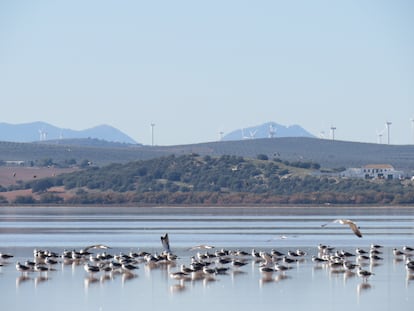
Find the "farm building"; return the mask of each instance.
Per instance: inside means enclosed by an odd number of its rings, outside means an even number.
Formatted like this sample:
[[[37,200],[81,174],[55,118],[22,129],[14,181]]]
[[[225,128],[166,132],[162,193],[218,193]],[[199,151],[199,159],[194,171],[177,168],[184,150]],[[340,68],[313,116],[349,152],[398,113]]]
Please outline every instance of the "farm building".
[[[344,177],[364,178],[367,179],[393,179],[400,178],[404,176],[404,172],[395,170],[393,166],[388,164],[370,164],[357,168],[349,168],[341,174]]]

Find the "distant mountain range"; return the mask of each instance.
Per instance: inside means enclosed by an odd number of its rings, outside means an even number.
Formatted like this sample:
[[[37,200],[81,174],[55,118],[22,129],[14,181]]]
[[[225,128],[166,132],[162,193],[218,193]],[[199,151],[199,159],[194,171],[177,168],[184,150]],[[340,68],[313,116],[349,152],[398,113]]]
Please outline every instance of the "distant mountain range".
[[[230,141],[246,139],[266,138],[287,137],[305,137],[314,138],[316,137],[298,125],[285,126],[274,122],[268,122],[263,124],[256,126],[240,129],[233,131],[228,134],[223,136],[222,140],[226,141]]]
[[[112,143],[133,144],[138,144],[132,138],[114,127],[107,125],[101,125],[83,130],[76,130],[60,128],[44,122],[37,122],[18,124],[0,123],[0,141],[21,142],[49,142],[59,140],[65,140],[67,143],[70,139],[72,144],[77,144],[77,140],[88,138],[95,140],[82,141],[81,145],[92,143],[95,145],[97,144],[97,139]],[[222,137],[222,141],[234,141],[246,139],[250,139],[290,137],[307,137],[312,138],[316,137],[298,125],[285,126],[274,122],[268,122],[263,124],[251,127],[235,130]]]
[[[25,142],[34,142],[67,139],[91,138],[104,140],[110,142],[133,144],[138,144],[133,139],[119,130],[109,125],[101,125],[80,131],[60,128],[44,122],[31,122],[33,123],[16,124],[0,123],[0,141]]]

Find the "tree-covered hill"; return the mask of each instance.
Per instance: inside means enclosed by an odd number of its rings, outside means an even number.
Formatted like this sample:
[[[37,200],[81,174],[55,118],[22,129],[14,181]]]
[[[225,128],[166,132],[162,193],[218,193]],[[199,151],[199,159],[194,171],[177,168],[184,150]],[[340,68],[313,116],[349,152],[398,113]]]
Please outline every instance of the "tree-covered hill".
[[[402,170],[411,175],[414,170],[414,145],[392,145],[338,141],[314,138],[296,137],[288,137],[286,138],[275,138],[212,142],[197,144],[173,146],[157,146],[115,145],[102,144],[94,140],[88,139],[74,143],[74,141],[57,141],[53,143],[22,143],[0,142],[0,161],[15,160],[23,160],[29,162],[40,162],[50,158],[55,163],[62,163],[74,160],[78,163],[87,160],[99,166],[115,163],[126,163],[130,161],[153,159],[173,154],[178,156],[196,153],[204,156],[208,155],[213,157],[227,155],[248,158],[256,158],[258,154],[264,154],[271,158],[276,157],[290,162],[299,161],[319,163],[324,168],[360,167],[369,164],[391,164],[398,170]]]
[[[33,195],[16,198],[12,203],[20,204],[25,203],[111,204],[208,204],[328,204],[414,204],[413,184],[409,181],[391,180],[381,180],[345,179],[334,177],[320,177],[312,174],[320,168],[319,163],[300,161],[290,162],[260,154],[254,159],[249,159],[238,156],[226,156],[214,157],[207,155],[192,154],[179,156],[172,155],[154,159],[134,161],[123,164],[111,164],[100,167],[96,166],[79,171],[48,178],[30,181],[21,185],[21,189],[31,189]],[[66,196],[62,196],[52,190],[57,187],[64,188]]]

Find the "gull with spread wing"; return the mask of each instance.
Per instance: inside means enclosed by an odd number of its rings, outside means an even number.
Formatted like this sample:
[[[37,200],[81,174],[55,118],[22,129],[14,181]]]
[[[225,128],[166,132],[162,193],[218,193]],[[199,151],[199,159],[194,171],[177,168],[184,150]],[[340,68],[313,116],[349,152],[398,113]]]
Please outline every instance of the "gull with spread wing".
[[[348,225],[354,233],[354,234],[360,238],[362,238],[362,234],[360,231],[360,229],[356,223],[348,219],[336,219],[334,220],[329,222],[325,224],[321,225],[321,227],[326,227],[328,224],[333,223],[339,223],[343,225]]]

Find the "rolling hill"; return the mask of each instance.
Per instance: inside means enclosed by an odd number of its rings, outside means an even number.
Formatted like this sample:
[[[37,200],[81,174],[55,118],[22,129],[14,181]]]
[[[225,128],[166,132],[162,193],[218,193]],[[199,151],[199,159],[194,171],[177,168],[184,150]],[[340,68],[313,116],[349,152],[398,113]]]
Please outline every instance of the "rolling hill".
[[[335,176],[318,176],[319,165],[311,162],[290,162],[277,159],[269,159],[261,154],[255,159],[225,155],[219,157],[203,156],[196,154],[179,155],[171,155],[143,161],[133,161],[122,164],[115,163],[100,167],[93,166],[75,170],[65,174],[54,173],[55,167],[43,172],[47,178],[32,177],[15,184],[0,186],[0,204],[99,204],[103,204],[200,205],[209,206],[213,205],[278,204],[370,204],[393,205],[414,203],[414,196],[412,190],[412,182],[405,180],[380,180],[339,178]]]
[[[60,128],[44,122],[31,122],[33,123],[16,124],[0,123],[0,141],[21,142],[31,142],[55,140],[68,139],[91,138],[121,143],[136,144],[136,142],[130,137],[114,127],[107,125],[100,125],[87,129],[78,131],[69,129]]]
[[[235,140],[254,139],[261,138],[300,137],[316,137],[298,125],[285,126],[274,122],[268,122],[263,124],[233,131],[228,134],[223,136],[222,140],[225,141]]]
[[[288,137],[284,138],[271,138],[213,142],[186,145],[166,146],[115,145],[87,146],[65,144],[64,140],[57,143],[22,143],[0,142],[0,160],[5,161],[15,160],[26,161],[33,161],[45,159],[51,159],[55,162],[60,162],[75,159],[79,161],[86,159],[99,166],[111,163],[125,163],[130,161],[151,159],[171,154],[182,155],[194,153],[213,156],[230,155],[240,156],[248,158],[255,158],[260,154],[266,155],[270,158],[277,158],[290,161],[309,161],[318,163],[324,168],[358,167],[368,164],[391,164],[397,169],[412,173],[414,169],[414,145],[391,145],[328,140],[315,138],[299,137]]]

